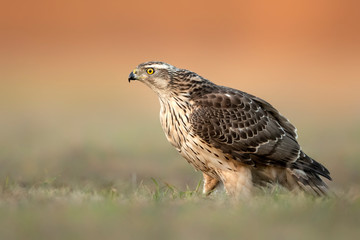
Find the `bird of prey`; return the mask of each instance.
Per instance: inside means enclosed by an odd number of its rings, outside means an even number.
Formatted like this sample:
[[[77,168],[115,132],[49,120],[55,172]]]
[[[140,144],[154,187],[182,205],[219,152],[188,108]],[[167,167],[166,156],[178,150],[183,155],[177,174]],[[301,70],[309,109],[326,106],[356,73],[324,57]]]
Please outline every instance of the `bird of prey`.
[[[139,65],[129,74],[128,81],[137,80],[146,84],[158,95],[161,107],[160,112],[160,122],[167,139],[188,162],[203,173],[204,181],[203,193],[209,195],[221,181],[227,194],[236,198],[250,196],[253,191],[254,187],[271,186],[279,184],[292,191],[302,191],[321,196],[327,195],[327,186],[321,177],[331,180],[329,171],[321,164],[308,156],[302,151],[297,139],[296,128],[270,104],[262,99],[239,90],[217,85],[195,73],[191,71],[178,68],[163,62],[147,62]]]

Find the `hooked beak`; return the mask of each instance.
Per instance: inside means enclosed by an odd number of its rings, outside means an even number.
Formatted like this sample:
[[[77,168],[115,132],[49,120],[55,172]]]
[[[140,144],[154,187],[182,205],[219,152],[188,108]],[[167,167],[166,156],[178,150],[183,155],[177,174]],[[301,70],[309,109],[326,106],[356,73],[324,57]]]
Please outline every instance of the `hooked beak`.
[[[131,80],[137,80],[136,75],[133,73],[135,72],[131,72],[128,78],[129,84]]]

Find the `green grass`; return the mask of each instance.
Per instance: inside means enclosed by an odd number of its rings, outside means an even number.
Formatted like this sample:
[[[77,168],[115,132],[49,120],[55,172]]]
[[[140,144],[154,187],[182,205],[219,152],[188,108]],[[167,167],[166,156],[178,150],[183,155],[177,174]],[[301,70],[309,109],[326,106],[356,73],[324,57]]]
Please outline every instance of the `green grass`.
[[[336,198],[315,198],[303,195],[293,195],[277,189],[271,192],[260,193],[251,199],[235,201],[229,199],[221,192],[209,197],[202,196],[200,186],[194,189],[180,190],[168,184],[162,183],[154,179],[152,183],[133,186],[122,185],[105,187],[85,186],[72,187],[68,186],[57,186],[53,178],[32,186],[22,186],[5,178],[1,188],[0,211],[0,239],[156,239],[223,239],[230,238],[265,239],[355,239],[360,233],[358,226],[360,219],[360,196],[343,195]]]

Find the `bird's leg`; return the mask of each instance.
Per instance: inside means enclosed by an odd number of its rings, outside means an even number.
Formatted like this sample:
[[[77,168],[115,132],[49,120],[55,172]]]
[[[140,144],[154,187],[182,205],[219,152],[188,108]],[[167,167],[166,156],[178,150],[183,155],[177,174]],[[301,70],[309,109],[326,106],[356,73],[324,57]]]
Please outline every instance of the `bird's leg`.
[[[251,196],[252,187],[253,187],[251,170],[247,167],[243,166],[237,166],[237,167],[236,171],[230,170],[218,170],[217,172],[220,177],[222,182],[223,182],[225,189],[228,195],[236,199],[247,198]]]
[[[219,180],[208,175],[204,173],[203,172],[204,181],[203,190],[203,194],[209,195],[215,188],[218,185],[219,181]]]

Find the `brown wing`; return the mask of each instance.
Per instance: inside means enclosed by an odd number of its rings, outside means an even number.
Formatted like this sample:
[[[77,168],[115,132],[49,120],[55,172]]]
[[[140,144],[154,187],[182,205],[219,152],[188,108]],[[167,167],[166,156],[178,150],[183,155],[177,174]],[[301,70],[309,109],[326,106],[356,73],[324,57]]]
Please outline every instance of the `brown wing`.
[[[253,165],[259,164],[289,166],[288,164],[295,162],[300,153],[300,147],[296,140],[296,130],[294,126],[274,108],[268,103],[263,100],[243,92],[233,89],[223,87],[219,87],[219,89],[213,93],[206,94],[194,99],[195,105],[195,109],[192,113],[191,117],[192,129],[197,135],[209,144],[220,149],[225,153],[230,154],[239,161]]]

